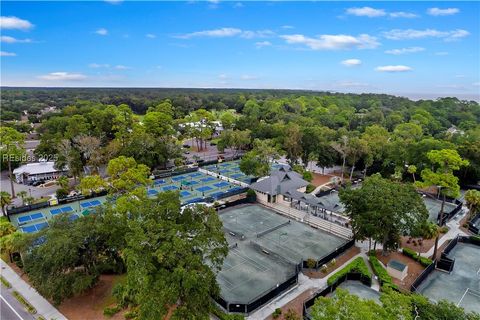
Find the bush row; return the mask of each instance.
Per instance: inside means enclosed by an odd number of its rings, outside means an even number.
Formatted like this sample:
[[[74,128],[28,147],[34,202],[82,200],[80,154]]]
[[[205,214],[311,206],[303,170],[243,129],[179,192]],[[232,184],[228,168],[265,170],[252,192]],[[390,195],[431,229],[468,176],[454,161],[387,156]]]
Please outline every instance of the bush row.
[[[392,278],[374,254],[369,254],[369,260],[372,267],[373,271],[377,277],[378,277],[383,290],[386,287],[390,287],[395,289],[399,289],[398,288],[393,282]]]
[[[228,314],[222,311],[218,306],[214,305],[212,308],[211,313],[221,320],[243,320],[245,319],[244,316],[237,314]]]
[[[351,272],[354,272],[359,273],[363,276],[368,277],[371,281],[371,275],[369,270],[362,257],[357,257],[357,258],[340,270],[332,275],[328,280],[327,283],[329,286],[335,283],[341,278]]]
[[[430,259],[425,257],[420,256],[417,252],[411,249],[407,248],[403,248],[402,251],[402,252],[404,255],[409,257],[420,263],[422,266],[426,267],[433,263],[434,262]]]
[[[36,314],[37,312],[37,310],[17,291],[13,291],[13,295],[27,310],[30,314]]]

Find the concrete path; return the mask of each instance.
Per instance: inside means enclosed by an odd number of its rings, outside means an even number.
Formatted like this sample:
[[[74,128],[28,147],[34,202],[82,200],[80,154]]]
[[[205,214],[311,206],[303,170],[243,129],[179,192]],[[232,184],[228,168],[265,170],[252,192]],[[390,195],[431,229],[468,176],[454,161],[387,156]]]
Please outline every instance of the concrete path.
[[[264,306],[257,310],[245,319],[252,320],[262,320],[266,318],[272,314],[276,308],[280,308],[296,298],[300,295],[306,291],[310,290],[317,291],[327,286],[327,279],[340,269],[337,269],[325,278],[317,279],[313,279],[306,276],[303,273],[299,273],[298,281],[298,285],[287,292],[274,299]],[[361,255],[362,254],[357,254],[349,260],[342,266],[346,265]]]
[[[468,210],[465,206],[463,209],[461,213],[459,213],[451,220],[446,224],[449,228],[449,230],[444,236],[439,239],[438,248],[439,248],[446,242],[457,237],[457,235],[466,236],[468,235],[460,229],[461,225],[460,224],[461,218],[462,220]],[[432,246],[432,247],[429,251],[425,253],[421,253],[421,256],[425,257],[429,257],[433,255],[434,250],[434,246]]]
[[[32,287],[28,284],[6,263],[0,259],[1,272],[2,276],[12,285],[11,291],[15,290],[19,292],[37,311],[37,316],[40,315],[47,319],[64,320],[68,319],[63,315],[52,305],[44,298]]]

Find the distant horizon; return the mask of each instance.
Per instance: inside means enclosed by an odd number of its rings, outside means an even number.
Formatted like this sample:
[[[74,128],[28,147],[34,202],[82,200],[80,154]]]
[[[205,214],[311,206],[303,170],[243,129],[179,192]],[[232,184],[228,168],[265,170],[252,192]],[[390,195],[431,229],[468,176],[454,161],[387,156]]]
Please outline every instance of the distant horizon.
[[[467,93],[463,94],[446,93],[442,94],[430,93],[416,93],[412,92],[408,93],[369,92],[359,92],[337,91],[317,89],[285,88],[252,88],[230,87],[154,87],[144,86],[140,87],[128,86],[119,86],[115,87],[111,86],[34,86],[7,86],[1,85],[0,89],[6,88],[11,89],[167,89],[190,90],[243,90],[260,91],[264,90],[283,91],[290,91],[318,93],[345,94],[353,94],[355,95],[368,94],[389,95],[397,97],[404,97],[413,101],[426,100],[434,100],[444,98],[456,98],[460,100],[474,101],[480,103],[480,92],[477,94],[471,94]]]
[[[480,2],[397,2],[385,1],[371,2],[223,1],[214,0],[157,2],[135,1],[32,1],[1,1],[1,85],[27,87],[129,87],[297,89],[360,93],[366,91],[413,97],[453,96],[480,99]]]

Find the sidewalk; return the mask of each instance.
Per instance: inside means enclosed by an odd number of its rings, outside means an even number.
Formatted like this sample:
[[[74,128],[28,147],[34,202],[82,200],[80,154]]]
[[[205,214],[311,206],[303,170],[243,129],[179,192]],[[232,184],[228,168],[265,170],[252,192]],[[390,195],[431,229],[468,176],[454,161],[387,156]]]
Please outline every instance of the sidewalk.
[[[32,287],[28,284],[6,263],[0,259],[1,273],[4,278],[12,285],[12,289],[18,291],[37,311],[37,315],[42,315],[45,319],[66,320],[68,319],[63,315],[52,305],[44,298]]]
[[[246,318],[249,320],[262,320],[266,318],[272,314],[276,308],[280,308],[282,307],[306,291],[312,289],[316,291],[327,286],[327,282],[328,278],[332,276],[337,271],[341,269],[341,267],[337,270],[336,270],[324,278],[317,279],[309,278],[302,273],[299,273],[298,281],[298,285],[290,290],[271,301],[259,309],[255,311]],[[342,265],[342,267],[346,265],[358,257],[363,255],[360,253],[350,259]]]

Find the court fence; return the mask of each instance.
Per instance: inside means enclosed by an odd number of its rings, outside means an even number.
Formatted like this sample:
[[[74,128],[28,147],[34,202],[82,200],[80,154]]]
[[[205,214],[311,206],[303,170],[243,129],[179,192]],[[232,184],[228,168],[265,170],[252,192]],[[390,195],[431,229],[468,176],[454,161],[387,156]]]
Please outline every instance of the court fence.
[[[478,214],[470,221],[468,227],[469,231],[470,231],[475,234],[480,234],[480,214]]]
[[[448,256],[451,251],[458,243],[458,242],[471,244],[475,245],[480,246],[480,239],[475,236],[457,236],[456,238],[452,239],[442,252],[441,254],[441,258],[439,261],[435,260],[422,272],[412,284],[410,288],[410,292],[416,292],[418,288],[422,283],[436,268],[440,269],[444,271],[451,272],[454,267],[455,259],[453,259]]]
[[[303,317],[305,320],[309,320],[311,319],[309,315],[308,309],[314,305],[316,299],[320,297],[324,297],[334,292],[337,288],[339,286],[344,282],[348,280],[359,281],[367,287],[371,287],[372,279],[360,273],[356,272],[350,272],[339,278],[336,282],[322,289],[314,294],[311,298],[304,302],[303,307]]]
[[[316,261],[315,268],[316,269],[320,268],[320,267],[343,253],[355,245],[355,240],[353,239],[345,243],[341,246],[337,248],[333,251]],[[303,263],[303,268],[309,268],[308,265],[308,260],[304,260]]]
[[[6,213],[9,220],[11,215],[27,212],[32,210],[36,210],[50,207],[60,205],[77,201],[82,200],[98,197],[107,195],[107,191],[103,191],[96,193],[92,193],[89,195],[81,195],[71,196],[59,199],[58,198],[58,203],[53,205],[48,201],[12,208],[7,209]]]
[[[280,284],[278,284],[273,288],[271,288],[264,292],[258,295],[247,303],[239,303],[235,302],[227,301],[220,297],[214,299],[220,306],[228,312],[234,313],[249,314],[279,295],[294,286],[298,284],[298,272],[296,272],[285,281]]]

